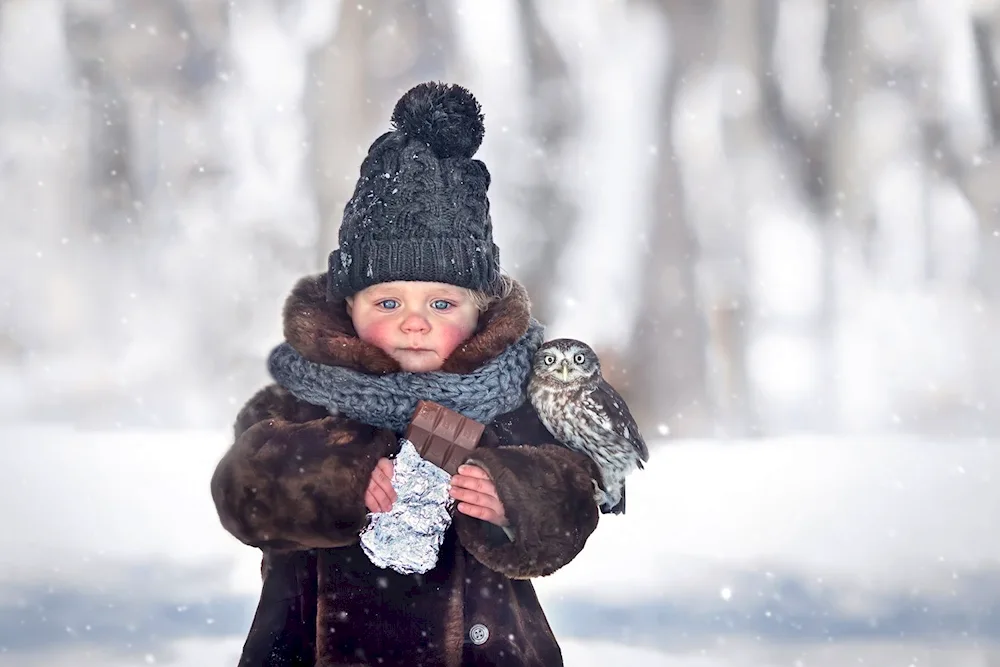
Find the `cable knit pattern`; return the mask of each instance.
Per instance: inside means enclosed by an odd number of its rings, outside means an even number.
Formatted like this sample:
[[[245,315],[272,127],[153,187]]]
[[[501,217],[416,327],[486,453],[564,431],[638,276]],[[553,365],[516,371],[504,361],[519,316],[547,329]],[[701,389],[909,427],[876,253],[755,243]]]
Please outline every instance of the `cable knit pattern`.
[[[441,282],[492,293],[499,287],[499,250],[493,240],[488,194],[491,177],[484,163],[473,156],[483,137],[484,127],[479,105],[470,92],[458,86],[425,82],[411,89],[398,101],[393,118],[396,129],[377,137],[362,163],[355,191],[345,207],[338,235],[339,245],[328,258],[328,290],[330,300],[342,299],[375,284],[399,280]]]
[[[544,329],[537,321],[532,320],[526,333],[497,357],[471,373],[463,374],[439,372],[420,373],[398,372],[379,376],[358,372],[347,368],[316,363],[304,359],[288,342],[277,346],[269,356],[268,368],[275,381],[298,398],[309,403],[326,407],[333,414],[340,414],[362,423],[399,432],[404,432],[420,399],[436,402],[484,424],[490,424],[497,416],[513,411],[526,400],[526,387],[533,356],[543,341]]]

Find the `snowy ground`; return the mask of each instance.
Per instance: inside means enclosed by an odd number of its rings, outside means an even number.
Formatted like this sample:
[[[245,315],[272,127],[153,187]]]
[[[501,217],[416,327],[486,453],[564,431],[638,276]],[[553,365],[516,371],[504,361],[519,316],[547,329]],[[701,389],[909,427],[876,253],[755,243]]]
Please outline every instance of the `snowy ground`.
[[[571,667],[610,664],[694,667],[872,665],[986,667],[1000,662],[1000,444],[974,441],[935,443],[918,441],[791,439],[749,444],[673,443],[656,449],[649,469],[630,480],[628,516],[605,518],[583,554],[567,568],[537,584]],[[225,432],[89,433],[37,426],[0,429],[0,511],[7,539],[0,553],[0,667],[174,665],[181,667],[234,664],[256,602],[260,563],[255,551],[236,542],[218,526],[207,488],[212,469],[227,444]]]

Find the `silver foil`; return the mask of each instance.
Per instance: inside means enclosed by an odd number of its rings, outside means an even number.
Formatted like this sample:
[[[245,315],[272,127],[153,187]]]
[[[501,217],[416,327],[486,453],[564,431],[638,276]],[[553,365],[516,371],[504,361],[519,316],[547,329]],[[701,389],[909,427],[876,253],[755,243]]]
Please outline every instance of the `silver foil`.
[[[454,503],[449,494],[450,474],[420,456],[411,442],[403,438],[400,451],[394,462],[394,472],[391,482],[398,496],[390,511],[385,513],[372,513],[370,523],[360,534],[362,548],[373,563],[381,568],[390,568],[402,574],[424,573],[433,568],[436,563],[440,546],[452,520],[450,511]]]

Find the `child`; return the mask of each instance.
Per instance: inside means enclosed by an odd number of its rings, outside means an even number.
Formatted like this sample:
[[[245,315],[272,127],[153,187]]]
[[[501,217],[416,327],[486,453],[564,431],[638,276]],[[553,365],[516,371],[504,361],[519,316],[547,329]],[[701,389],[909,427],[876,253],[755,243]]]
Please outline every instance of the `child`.
[[[212,480],[212,493],[223,526],[240,540],[263,551],[263,588],[240,666],[291,665],[560,666],[562,655],[529,579],[557,571],[579,553],[599,521],[593,491],[597,473],[589,459],[555,443],[524,396],[532,355],[542,342],[542,328],[532,319],[525,289],[500,274],[487,197],[490,176],[483,162],[472,158],[484,135],[479,105],[466,89],[442,84],[421,84],[402,96],[393,113],[394,129],[373,142],[339,231],[339,248],[331,253],[328,273],[300,280],[285,303],[283,344],[271,354],[270,369],[277,382],[261,390],[242,408],[235,423],[235,442],[219,464]],[[370,512],[386,512],[394,502],[392,458],[418,399],[433,400],[488,425],[472,464],[463,465],[450,482],[457,509],[433,569],[422,575],[404,575],[372,565],[357,541]]]

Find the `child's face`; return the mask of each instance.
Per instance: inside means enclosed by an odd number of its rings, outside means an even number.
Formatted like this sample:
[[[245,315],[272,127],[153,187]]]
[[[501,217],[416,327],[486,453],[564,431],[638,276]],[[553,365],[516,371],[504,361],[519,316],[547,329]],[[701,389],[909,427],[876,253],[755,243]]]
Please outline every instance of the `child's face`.
[[[404,371],[423,372],[439,370],[444,362],[459,345],[470,337],[477,327],[479,311],[467,290],[448,284],[429,282],[398,281],[378,284],[361,291],[348,300],[348,307],[355,329],[361,339],[381,349],[397,361]]]

